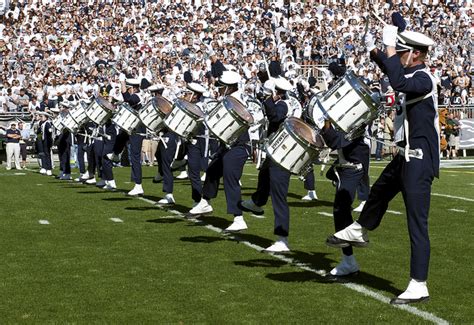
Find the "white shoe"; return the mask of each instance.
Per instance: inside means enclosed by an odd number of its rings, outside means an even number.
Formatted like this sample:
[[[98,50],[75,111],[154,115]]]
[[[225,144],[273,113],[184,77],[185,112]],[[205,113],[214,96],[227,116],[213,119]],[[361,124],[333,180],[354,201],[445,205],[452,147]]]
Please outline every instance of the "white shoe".
[[[368,245],[369,241],[366,229],[361,226],[356,220],[350,225],[342,230],[334,234],[336,238],[347,242],[347,246],[351,245],[357,247],[365,247]]]
[[[242,210],[253,213],[257,215],[263,215],[264,213],[264,211],[262,207],[258,206],[254,203],[252,199],[248,199],[250,200],[244,200],[239,203],[239,206]]]
[[[429,299],[429,293],[427,287],[426,281],[418,281],[412,278],[409,283],[408,288],[401,294],[396,298],[392,299],[390,303],[393,304],[406,304],[410,303],[428,301]]]
[[[362,212],[363,208],[365,205],[366,201],[361,201],[361,202],[358,207],[357,207],[354,209],[352,210],[355,212]]]
[[[46,173],[47,176],[52,176],[52,171],[51,170],[47,170]]]
[[[11,170],[11,167],[6,167],[6,170]]]
[[[188,212],[191,214],[202,214],[209,213],[213,211],[213,209],[209,202],[207,200],[203,199],[201,199],[201,201],[194,207]]]
[[[71,180],[71,175],[69,174],[63,174],[60,178],[60,180]]]
[[[111,181],[106,181],[106,185],[102,188],[106,190],[112,191],[116,190],[117,187],[116,186],[115,180],[109,180]]]
[[[280,236],[278,240],[273,244],[264,250],[264,251],[269,252],[288,252],[291,250],[290,249],[288,245],[287,237]]]
[[[39,173],[42,174],[46,174],[46,169],[42,168],[41,168]]]
[[[342,261],[334,268],[330,271],[330,275],[337,276],[345,276],[353,274],[358,272],[359,271],[359,267],[354,256],[355,255],[352,255],[348,256],[343,254]]]
[[[106,185],[106,181],[102,179],[96,183],[96,187],[104,187]]]
[[[88,171],[85,172],[85,173],[80,176],[80,181],[85,181],[89,179],[90,177]]]
[[[317,191],[311,190],[313,191],[308,191],[308,194],[306,196],[302,197],[302,199],[300,200],[307,201],[318,200],[318,198],[316,192]]]
[[[135,184],[134,188],[130,191],[127,194],[127,195],[132,196],[137,196],[145,194],[143,188],[141,184]]]
[[[120,156],[115,154],[116,153],[108,153],[110,154],[106,154],[107,159],[108,159],[112,161],[118,163],[116,162],[120,162]]]
[[[182,171],[177,177],[176,175],[176,179],[183,180],[183,179],[187,179],[188,177],[187,171]]]
[[[201,181],[204,182],[206,178],[206,173],[204,173],[201,177]]]
[[[157,203],[159,205],[170,205],[175,204],[175,200],[172,193],[167,193],[164,198],[160,199]]]
[[[244,220],[243,216],[235,216],[234,219],[233,223],[225,229],[225,231],[230,232],[237,232],[239,231],[248,229],[246,222]]]
[[[93,178],[91,178],[85,181],[85,183],[91,185],[96,184],[96,180],[94,176]]]

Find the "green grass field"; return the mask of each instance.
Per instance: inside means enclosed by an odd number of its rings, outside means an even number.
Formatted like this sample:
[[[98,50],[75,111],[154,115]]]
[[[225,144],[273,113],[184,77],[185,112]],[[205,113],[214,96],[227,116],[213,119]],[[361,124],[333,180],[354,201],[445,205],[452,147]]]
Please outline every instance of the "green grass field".
[[[93,187],[39,175],[36,170],[25,171],[26,176],[0,168],[0,228],[0,252],[2,259],[0,270],[0,324],[21,323],[148,323],[275,324],[298,323],[364,324],[385,323],[402,324],[442,322],[461,324],[474,323],[473,298],[474,244],[474,171],[467,169],[443,169],[439,180],[434,182],[430,219],[432,252],[429,283],[431,302],[407,308],[397,308],[388,304],[389,298],[402,292],[409,281],[409,244],[404,207],[400,194],[388,208],[403,214],[387,213],[381,227],[370,234],[371,247],[355,251],[362,272],[353,284],[326,284],[317,270],[329,270],[338,263],[340,251],[325,246],[325,238],[334,231],[332,218],[319,212],[331,213],[335,188],[322,177],[317,177],[318,202],[310,203],[299,200],[305,193],[302,182],[292,180],[288,198],[291,214],[290,246],[293,251],[284,257],[259,252],[258,248],[270,245],[274,239],[272,208],[267,205],[264,219],[245,214],[249,230],[233,237],[217,232],[231,223],[232,217],[227,215],[224,191],[213,201],[214,213],[195,222],[182,217],[192,204],[189,181],[176,181],[174,194],[178,204],[170,211],[153,205],[162,195],[162,185],[151,182],[156,167],[143,167],[146,200],[126,197],[123,192],[131,188],[129,167],[114,169],[117,186],[124,191],[109,192]],[[257,169],[249,163],[242,178],[244,199],[249,197],[256,185]],[[371,169],[371,182],[380,173],[383,165],[375,163]],[[110,218],[120,218],[122,223],[113,222]],[[47,220],[49,224],[40,224],[38,220]]]

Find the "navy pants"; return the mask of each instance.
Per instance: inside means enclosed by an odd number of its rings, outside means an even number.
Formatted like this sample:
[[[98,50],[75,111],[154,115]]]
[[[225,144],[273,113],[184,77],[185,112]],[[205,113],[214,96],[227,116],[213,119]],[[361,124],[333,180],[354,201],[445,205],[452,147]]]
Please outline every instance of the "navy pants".
[[[117,136],[113,151],[117,155],[121,153],[125,147],[127,141],[129,141],[130,147],[130,153],[131,175],[131,181],[137,184],[142,184],[142,172],[141,159],[142,145],[144,137],[145,136],[136,134],[128,135],[125,131],[121,130]],[[135,131],[142,134],[146,132],[144,125],[139,125]]]
[[[71,135],[69,131],[65,130],[59,137],[58,146],[58,153],[60,161],[60,169],[63,173],[64,174],[71,174],[71,168],[70,164],[71,152],[70,147],[71,149]]]
[[[104,139],[101,157],[102,161],[102,178],[107,181],[114,180],[113,171],[113,164],[111,160],[105,158],[105,155],[112,153],[114,146],[117,134],[115,127],[112,123],[106,127],[105,133],[110,136],[110,139]]]
[[[410,162],[406,162],[402,155],[397,155],[386,167],[376,182],[372,186],[367,202],[359,218],[358,222],[364,227],[370,230],[374,230],[379,226],[383,216],[387,210],[389,202],[401,191],[406,208],[408,230],[410,238],[411,248],[410,277],[414,279],[421,281],[427,280],[430,255],[430,243],[428,231],[428,218],[429,212],[431,187],[434,176],[434,172],[432,166],[429,155],[425,155],[423,159],[419,159],[411,158]]]
[[[84,136],[77,135],[79,136],[76,137],[77,149],[77,161],[80,173],[83,174],[86,172],[84,155],[86,151],[85,150],[85,141]]]
[[[237,216],[242,215],[242,211],[238,206],[238,204],[241,200],[241,187],[239,182],[242,175],[244,166],[249,156],[250,150],[250,146],[246,145],[236,145],[236,146],[216,154],[214,159],[211,162],[208,167],[202,192],[203,198],[208,200],[217,197],[218,189],[221,177],[223,177],[225,196],[226,194],[227,209],[227,213]]]
[[[97,173],[99,178],[103,178],[103,174],[102,155],[104,144],[105,143],[101,140],[96,139],[95,141],[94,139],[93,149],[94,159],[97,171]]]
[[[165,140],[167,147],[166,149],[162,141],[159,142],[158,148],[160,159],[158,168],[159,170],[159,174],[163,176],[163,193],[173,193],[174,185],[173,175],[171,166],[173,162],[176,152],[178,139],[178,135],[173,132],[169,131],[163,135],[164,142]]]
[[[339,180],[336,186],[336,192],[333,207],[334,223],[336,232],[341,230],[353,223],[352,214],[352,204],[355,198],[356,191],[364,176],[365,172],[364,170],[358,170],[350,168],[337,168],[336,170],[339,175]],[[343,253],[348,256],[354,254],[351,246],[342,249]]]
[[[94,143],[90,143],[92,144],[87,145],[85,149],[86,149],[87,158],[88,162],[88,166],[87,170],[88,170],[89,177],[93,177],[95,174],[97,166],[97,164],[95,160],[94,147]]]
[[[367,201],[368,197],[369,197],[370,187],[370,180],[368,172],[366,172],[361,179],[359,184],[357,187],[357,196],[360,201]]]
[[[274,215],[274,234],[287,237],[289,233],[289,208],[287,202],[287,198],[291,173],[284,169],[270,159],[266,159],[259,172],[257,188],[256,192],[252,194],[252,201],[258,206],[264,206],[267,202],[270,195],[272,200]]]
[[[41,167],[45,169],[46,170],[52,170],[51,150],[51,146],[48,145],[47,141],[42,140],[42,152],[43,154],[41,156]]]
[[[309,191],[311,191],[315,190],[315,180],[314,171],[312,167],[310,171],[305,177],[304,184],[304,188]]]

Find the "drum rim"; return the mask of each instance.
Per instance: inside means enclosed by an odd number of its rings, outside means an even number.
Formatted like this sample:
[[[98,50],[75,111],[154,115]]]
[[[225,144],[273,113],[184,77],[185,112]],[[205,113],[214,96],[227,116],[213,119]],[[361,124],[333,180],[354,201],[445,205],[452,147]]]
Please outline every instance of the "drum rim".
[[[186,100],[181,98],[179,98],[174,102],[172,111],[173,111],[175,106],[179,107],[180,111],[181,110],[188,115],[196,119],[199,119],[204,117],[204,114],[197,105]],[[197,109],[195,113],[194,111],[192,111],[188,110],[182,103],[193,105],[190,107],[196,107]],[[198,115],[196,112],[198,112],[202,115]]]
[[[171,112],[173,109],[173,103],[165,97],[161,95],[155,95],[150,101],[150,102],[155,110],[156,109],[162,116],[162,117],[166,116],[171,113]],[[168,112],[163,111],[156,101],[161,100],[162,100],[167,103],[168,103],[170,108]]]
[[[247,105],[246,105],[236,98],[230,95],[224,98],[221,102],[224,106],[227,111],[234,117],[241,121],[244,125],[249,126],[253,124],[254,120],[252,115],[247,109]],[[240,104],[244,107],[245,112],[249,115],[250,119],[248,122],[244,117],[243,117],[235,110],[234,109],[230,109],[225,103],[227,101],[234,101]]]
[[[314,140],[313,138],[310,143],[303,137],[298,133],[294,132],[294,129],[290,130],[289,126],[289,122],[293,121],[293,120],[298,122],[296,123],[301,123],[308,127],[309,130],[314,133],[315,131],[308,123],[304,122],[301,118],[293,117],[289,117],[284,121],[283,125],[290,135],[293,137],[302,144],[303,144],[307,147],[311,147],[314,148],[319,149]]]

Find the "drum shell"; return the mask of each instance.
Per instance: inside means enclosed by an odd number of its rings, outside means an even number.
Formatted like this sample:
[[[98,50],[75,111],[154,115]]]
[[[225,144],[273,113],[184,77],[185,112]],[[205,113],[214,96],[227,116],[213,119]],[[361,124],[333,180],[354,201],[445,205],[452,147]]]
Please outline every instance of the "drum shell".
[[[97,98],[92,101],[89,105],[86,110],[86,114],[89,119],[95,123],[99,125],[103,124],[113,116],[113,106],[104,99],[102,98]],[[106,107],[109,106],[111,107]]]
[[[233,108],[237,105],[241,105],[240,109],[246,111],[246,107],[236,99],[232,97],[228,97],[219,103],[214,107],[206,118],[205,122],[210,132],[221,141],[228,145],[232,145],[242,133],[247,132],[250,126],[253,122],[253,118],[249,112],[246,112],[248,115],[247,119],[243,117]]]
[[[112,121],[113,122],[128,134],[132,134],[136,128],[140,123],[140,119],[137,113],[126,103],[122,103],[119,107],[118,112],[113,116]]]
[[[378,102],[374,101],[375,95],[352,71],[349,71],[327,92],[322,96],[316,99],[314,105],[318,107],[324,116],[327,116],[336,128],[348,134],[347,138],[351,139],[352,135],[360,133],[359,131],[379,115],[380,107]]]
[[[318,147],[323,145],[314,141],[310,142],[302,136],[296,132],[292,126],[296,119],[296,123],[305,125],[307,132],[312,132],[312,137],[316,138],[316,132],[307,124],[300,119],[294,117],[290,117],[281,125],[277,132],[272,135],[265,144],[265,149],[267,156],[284,169],[294,174],[306,176],[313,161],[316,160],[319,155],[321,148]]]
[[[149,101],[147,104],[142,107],[138,113],[138,115],[142,123],[151,131],[157,133],[165,127],[164,120],[167,115],[171,112],[172,108],[172,103],[162,96],[158,97],[158,96]],[[169,104],[169,109],[166,107],[161,107],[159,106],[161,102]]]
[[[177,99],[174,104],[171,113],[166,116],[163,122],[170,130],[174,132],[180,136],[185,138],[189,138],[193,136],[197,133],[200,121],[204,116],[201,110],[195,105],[182,99]]]
[[[58,115],[57,117],[52,120],[52,123],[56,131],[60,133],[63,131],[64,127],[63,120],[64,118],[62,116]]]

